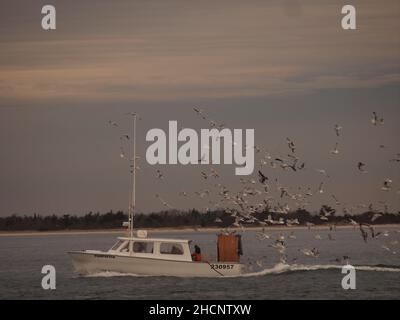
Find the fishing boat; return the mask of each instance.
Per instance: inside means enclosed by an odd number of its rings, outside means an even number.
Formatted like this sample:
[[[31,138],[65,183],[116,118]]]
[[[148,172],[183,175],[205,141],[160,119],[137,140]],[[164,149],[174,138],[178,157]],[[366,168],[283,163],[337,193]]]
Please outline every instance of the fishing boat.
[[[134,216],[136,204],[136,123],[137,115],[133,113],[133,152],[131,169],[131,188],[128,211],[128,236],[118,238],[116,243],[107,251],[93,250],[72,251],[68,252],[76,272],[83,275],[104,272],[126,273],[138,275],[151,276],[201,277],[217,277],[236,276],[244,273],[245,267],[240,262],[240,256],[242,252],[242,248],[240,235],[228,234],[219,234],[217,244],[217,261],[209,261],[203,258],[199,252],[192,254],[190,248],[192,240],[160,238],[149,237],[146,230],[134,230]]]

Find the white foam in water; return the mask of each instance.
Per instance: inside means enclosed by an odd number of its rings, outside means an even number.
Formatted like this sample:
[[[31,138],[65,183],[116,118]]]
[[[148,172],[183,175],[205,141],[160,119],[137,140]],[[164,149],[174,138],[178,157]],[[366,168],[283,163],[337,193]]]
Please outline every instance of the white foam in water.
[[[106,271],[102,272],[99,272],[91,274],[86,275],[83,277],[101,277],[105,278],[112,277],[145,277],[145,275],[141,275],[130,273],[123,273],[117,272]]]
[[[356,270],[368,271],[372,271],[389,272],[400,272],[400,268],[383,267],[373,266],[355,266]]]
[[[283,264],[280,263],[271,268],[267,268],[257,272],[247,273],[241,275],[238,277],[244,277],[261,276],[271,274],[278,274],[286,272],[303,271],[312,271],[321,270],[336,269],[340,269],[343,267],[340,265],[299,265],[295,264],[291,265]],[[400,272],[400,268],[383,267],[375,266],[354,266],[356,270],[365,271],[390,272]]]
[[[287,272],[304,271],[329,270],[327,269],[340,269],[343,267],[340,265],[307,265],[295,264],[291,265],[279,263],[274,266],[274,267],[261,270],[260,271],[247,273],[235,276],[225,276],[225,278],[244,277],[249,277],[262,276],[272,274],[278,274]],[[106,271],[108,272],[99,272],[84,276],[87,277],[102,277],[106,278],[111,277],[152,277],[149,275],[141,275],[130,273],[126,273],[112,272]],[[390,272],[400,272],[400,268],[387,267],[375,266],[354,266],[356,270],[363,271]]]

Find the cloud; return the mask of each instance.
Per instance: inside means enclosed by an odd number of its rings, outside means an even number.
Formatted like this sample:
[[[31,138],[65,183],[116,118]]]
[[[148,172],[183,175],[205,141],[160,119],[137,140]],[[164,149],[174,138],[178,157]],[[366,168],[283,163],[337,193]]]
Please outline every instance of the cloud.
[[[400,66],[398,62],[400,43],[397,32],[400,26],[399,5],[395,0],[377,4],[373,1],[355,2],[358,12],[358,31],[345,31],[340,29],[340,1],[324,4],[315,1],[297,2],[293,8],[279,1],[227,2],[221,5],[205,1],[203,5],[172,2],[168,5],[144,5],[123,3],[114,15],[109,13],[110,6],[100,0],[96,16],[89,14],[90,6],[77,7],[77,15],[62,7],[58,11],[63,19],[56,34],[50,35],[33,30],[31,38],[28,30],[25,36],[14,30],[16,38],[12,38],[13,27],[1,45],[0,58],[0,97],[3,103],[24,102],[53,104],[57,102],[95,102],[174,101],[206,98],[246,97],[304,93],[321,89],[371,87],[399,83]],[[75,24],[69,26],[68,19]]]

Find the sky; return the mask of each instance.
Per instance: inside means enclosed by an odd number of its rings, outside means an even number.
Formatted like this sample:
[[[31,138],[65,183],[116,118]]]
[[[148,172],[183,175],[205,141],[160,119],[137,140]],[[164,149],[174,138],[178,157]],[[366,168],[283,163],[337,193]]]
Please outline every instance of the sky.
[[[210,171],[211,165],[166,165],[152,166],[146,163],[145,152],[149,144],[145,139],[146,132],[153,128],[168,129],[168,120],[178,120],[178,126],[199,130],[210,125],[197,116],[192,107],[200,107],[208,117],[231,128],[254,128],[256,145],[262,150],[256,157],[256,171],[249,179],[256,179],[260,157],[267,151],[274,157],[286,157],[289,152],[285,138],[290,137],[296,144],[296,153],[306,164],[305,170],[295,173],[263,166],[264,174],[292,190],[313,188],[314,194],[320,182],[325,181],[325,193],[313,196],[309,208],[314,210],[322,204],[334,205],[332,193],[340,200],[339,212],[345,207],[363,211],[356,205],[373,203],[377,208],[386,202],[392,211],[400,209],[400,184],[399,163],[388,162],[399,154],[400,50],[400,3],[396,1],[351,1],[357,11],[357,30],[342,30],[341,25],[343,1],[177,1],[51,1],[57,12],[57,30],[47,31],[41,29],[41,9],[48,1],[3,0],[0,4],[0,188],[0,215],[21,214],[83,214],[89,211],[127,210],[129,190],[129,169],[125,160],[120,158],[120,135],[130,131],[130,118],[123,114],[133,111],[140,113],[138,125],[138,151],[141,156],[137,178],[137,208],[141,213],[166,209],[155,193],[175,208],[214,208],[216,182],[234,191],[241,189],[240,177],[234,175],[234,166],[226,165],[211,166],[220,173],[220,178],[201,179],[201,171]],[[370,121],[373,110],[386,120],[383,126],[373,126]],[[392,178],[393,191],[384,192],[380,189],[385,178]],[[200,199],[193,192],[211,189],[212,196]],[[356,167],[359,161],[366,163],[367,174],[360,174]],[[334,124],[342,125],[341,137],[335,137]],[[295,204],[271,192],[277,202]],[[331,178],[324,178],[315,171],[324,168]],[[334,157],[330,152],[339,143],[340,154]],[[119,122],[118,130],[107,125],[109,120]],[[163,171],[164,179],[157,179],[156,169]],[[185,189],[189,197],[178,195]]]

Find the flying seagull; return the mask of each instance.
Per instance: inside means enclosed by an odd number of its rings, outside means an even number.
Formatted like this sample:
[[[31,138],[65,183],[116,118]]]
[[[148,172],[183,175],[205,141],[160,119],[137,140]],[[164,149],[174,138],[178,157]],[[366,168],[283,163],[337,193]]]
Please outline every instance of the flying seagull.
[[[115,122],[111,120],[108,121],[108,122],[110,126],[114,127],[118,127],[118,124]]]
[[[127,139],[125,140],[130,140],[130,136],[126,134],[120,136],[120,140]]]
[[[330,153],[335,155],[339,154],[338,145],[337,141],[334,148],[334,149],[330,151]]]
[[[362,162],[358,162],[357,167],[359,171],[363,173],[367,173],[367,171],[363,168],[367,165],[366,164]]]
[[[260,183],[264,184],[267,180],[268,182],[268,177],[266,177],[260,170],[258,171],[259,179]]]
[[[324,183],[325,182],[321,182],[318,188],[318,193],[322,194],[323,193],[324,193],[323,187]]]
[[[383,125],[384,123],[384,119],[382,118],[378,118],[378,116],[376,112],[373,112],[373,117],[371,119],[371,123],[376,126],[379,124]]]
[[[158,168],[156,172],[157,172],[157,177],[158,179],[162,179],[163,178],[163,174],[162,173]]]
[[[316,169],[317,172],[327,177],[328,179],[329,177],[329,176],[326,171],[325,169]]]
[[[392,190],[391,189],[392,187],[391,186],[392,180],[388,178],[384,180],[383,185],[381,189],[381,190],[386,191]]]
[[[292,153],[295,153],[295,145],[293,141],[291,139],[287,138],[286,138],[288,146]]]
[[[340,131],[342,128],[340,125],[336,124],[335,123],[335,127],[334,127],[336,135],[337,136],[339,137],[340,135]]]

